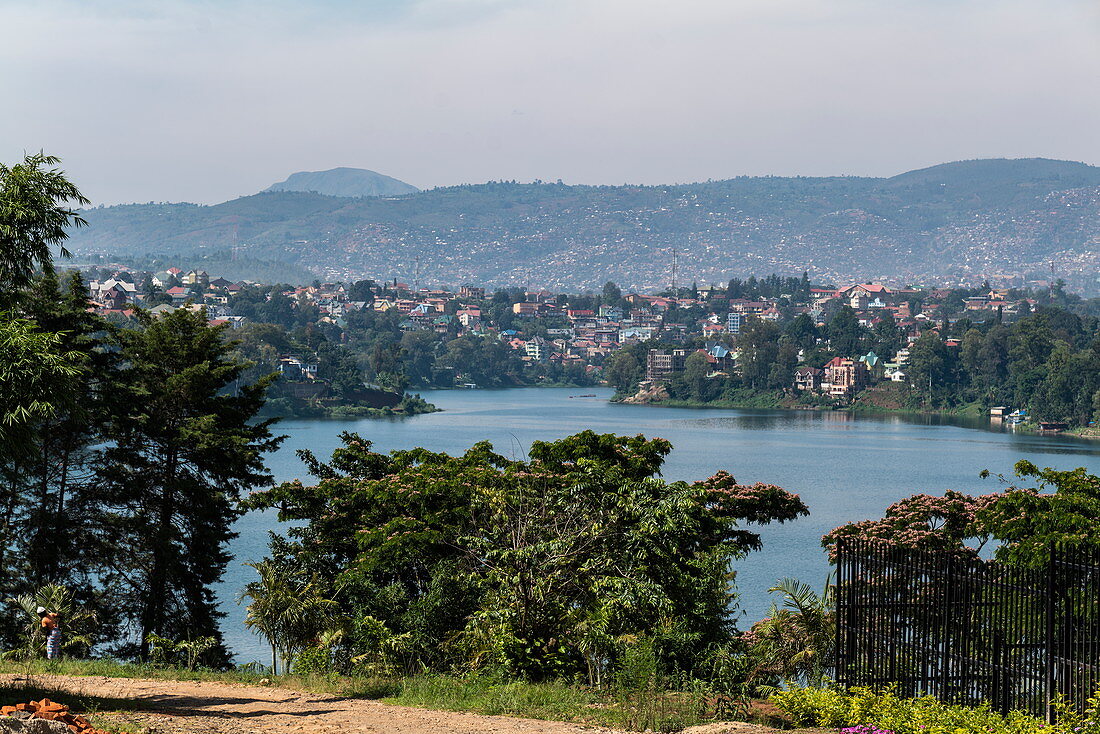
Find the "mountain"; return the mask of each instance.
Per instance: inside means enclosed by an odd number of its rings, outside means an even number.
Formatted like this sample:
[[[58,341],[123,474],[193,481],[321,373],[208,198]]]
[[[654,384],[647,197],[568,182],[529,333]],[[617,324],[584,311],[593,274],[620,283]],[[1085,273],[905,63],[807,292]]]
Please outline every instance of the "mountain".
[[[294,173],[284,181],[272,185],[263,191],[268,192],[288,191],[297,192],[311,192],[333,196],[346,197],[377,197],[402,195],[419,192],[418,188],[397,179],[366,169],[340,167],[324,171]]]
[[[496,286],[530,285],[559,290],[597,288],[611,278],[626,289],[654,289],[669,284],[673,249],[677,253],[680,282],[721,283],[731,277],[807,271],[819,281],[878,279],[935,282],[992,276],[1047,277],[1053,260],[1057,274],[1078,290],[1095,291],[1100,264],[1100,168],[1063,161],[1025,159],[960,161],[886,178],[829,177],[825,178],[743,177],[720,181],[669,186],[572,186],[563,184],[494,182],[434,189],[396,197],[351,198],[290,191],[267,192],[211,206],[184,204],[131,205],[92,209],[84,214],[91,226],[74,231],[69,245],[77,252],[121,255],[192,255],[233,250],[241,257],[306,266],[323,278],[397,278],[412,282],[419,257],[420,282],[455,285],[467,282]]]

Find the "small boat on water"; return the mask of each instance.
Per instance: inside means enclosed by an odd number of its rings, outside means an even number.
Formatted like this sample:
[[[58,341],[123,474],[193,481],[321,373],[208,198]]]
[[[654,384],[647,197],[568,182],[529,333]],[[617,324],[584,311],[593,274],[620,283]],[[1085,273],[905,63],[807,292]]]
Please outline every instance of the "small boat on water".
[[[572,395],[568,397],[570,398],[593,398],[598,396],[595,394],[583,394],[581,395]]]

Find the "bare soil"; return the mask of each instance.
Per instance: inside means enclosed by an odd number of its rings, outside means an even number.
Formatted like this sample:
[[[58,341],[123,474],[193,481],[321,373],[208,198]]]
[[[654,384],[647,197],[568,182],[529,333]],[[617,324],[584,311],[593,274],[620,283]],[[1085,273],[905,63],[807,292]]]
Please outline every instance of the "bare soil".
[[[32,678],[35,685],[91,696],[134,701],[133,711],[94,711],[96,725],[111,725],[131,731],[145,731],[151,734],[239,734],[243,733],[298,734],[326,734],[370,732],[401,734],[470,734],[488,732],[500,734],[544,733],[549,734],[612,734],[612,730],[576,724],[403,707],[370,700],[310,693],[283,688],[227,683],[43,675]],[[691,727],[686,734],[773,734],[775,730],[758,725],[730,722]],[[0,679],[11,684],[25,679],[15,675],[2,675]]]

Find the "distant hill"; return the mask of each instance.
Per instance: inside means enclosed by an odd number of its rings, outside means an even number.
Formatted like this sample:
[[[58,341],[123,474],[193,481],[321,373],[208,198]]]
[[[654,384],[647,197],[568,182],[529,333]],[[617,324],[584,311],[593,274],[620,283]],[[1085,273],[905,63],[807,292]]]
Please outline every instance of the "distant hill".
[[[342,167],[323,171],[294,173],[284,181],[268,187],[265,192],[287,191],[300,192],[311,192],[333,196],[346,197],[376,197],[401,195],[419,192],[418,188],[399,180],[370,170]]]
[[[1003,275],[1046,277],[1052,260],[1058,274],[1079,290],[1095,291],[1100,270],[1100,168],[1061,160],[964,160],[886,178],[805,178],[751,177],[669,186],[580,186],[497,182],[434,189],[395,197],[352,198],[303,192],[271,191],[211,206],[186,204],[114,206],[86,212],[90,226],[72,232],[71,247],[79,252],[125,255],[199,254],[234,249],[240,257],[302,265],[324,278],[413,278],[418,257],[422,282],[454,285],[470,282],[494,286],[529,285],[561,290],[596,288],[611,278],[627,289],[654,289],[668,285],[673,248],[678,254],[681,282],[721,283],[731,277],[809,271],[818,281],[852,279],[943,280]]]

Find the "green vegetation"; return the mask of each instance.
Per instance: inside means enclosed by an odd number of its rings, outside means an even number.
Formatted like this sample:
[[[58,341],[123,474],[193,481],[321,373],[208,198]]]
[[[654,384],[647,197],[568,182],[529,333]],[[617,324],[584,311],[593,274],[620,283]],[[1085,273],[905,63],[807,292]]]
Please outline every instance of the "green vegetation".
[[[329,464],[304,451],[300,454],[319,483],[311,488],[296,481],[251,496],[249,508],[278,508],[281,519],[305,522],[272,542],[269,564],[285,575],[317,583],[320,595],[337,601],[345,617],[342,636],[321,655],[329,669],[349,671],[363,665],[385,674],[462,669],[540,680],[582,678],[595,687],[607,685],[630,657],[650,649],[661,669],[699,676],[736,643],[731,600],[732,563],[760,545],[760,537],[743,526],[791,520],[807,512],[798,498],[770,485],[740,486],[724,471],[701,483],[665,482],[656,476],[671,446],[662,440],[584,433],[557,441],[533,443],[527,462],[505,458],[482,441],[460,457],[418,449],[377,455],[360,436],[345,433]]]
[[[10,167],[0,163],[0,307],[8,306],[7,300],[19,289],[29,284],[37,268],[52,273],[52,250],[58,247],[63,257],[69,255],[63,245],[68,237],[67,229],[84,226],[87,222],[66,204],[70,202],[78,206],[90,203],[56,166],[60,162],[57,158],[40,153],[25,156],[24,161]]]
[[[855,394],[851,401],[797,392],[792,387],[797,367],[823,367],[832,357],[856,357],[873,352],[882,360],[891,360],[906,341],[888,313],[873,329],[860,326],[850,307],[841,306],[823,329],[819,329],[803,314],[783,324],[751,319],[730,345],[739,352],[735,368],[716,372],[702,353],[690,354],[682,371],[668,380],[669,405],[737,407],[841,407],[870,411],[891,410],[986,414],[991,406],[1012,406],[1025,409],[1036,419],[1063,421],[1083,427],[1100,417],[1100,318],[1047,306],[1008,325],[995,320],[977,323],[963,318],[938,331],[929,325],[909,348],[905,383],[883,382]],[[608,360],[606,376],[622,398],[631,393],[644,376],[645,355],[650,348],[672,348],[684,345],[645,343],[623,348]]]
[[[796,726],[851,727],[852,734],[871,734],[875,731],[887,731],[896,734],[1072,734],[1094,734],[1096,726],[1078,730],[1076,717],[1066,717],[1057,727],[1050,727],[1039,720],[1018,712],[1000,715],[987,706],[976,708],[943,704],[933,698],[908,699],[899,697],[889,689],[879,690],[857,687],[844,691],[831,688],[796,687],[775,694],[774,700],[781,710],[788,715]]]
[[[230,301],[234,313],[252,322],[233,331],[241,357],[254,363],[253,375],[283,369],[282,377],[270,388],[267,414],[299,417],[412,415],[436,410],[408,389],[449,388],[471,383],[483,388],[537,385],[592,386],[597,379],[582,366],[542,362],[529,364],[495,333],[463,334],[454,313],[457,303],[450,303],[450,312],[434,315],[435,325],[430,328],[393,309],[381,313],[370,307],[377,285],[371,281],[360,281],[349,286],[349,299],[366,305],[338,320],[322,319],[317,306],[284,296],[286,285],[258,286],[243,289]],[[486,316],[502,329],[521,327],[532,337],[545,337],[551,325],[540,321],[513,325],[512,303],[525,299],[521,293],[500,290],[483,304]],[[300,369],[280,361],[288,355],[317,369],[312,376],[300,375]],[[398,298],[398,293],[381,288],[380,295]]]
[[[950,490],[942,496],[919,494],[892,504],[881,519],[849,523],[833,530],[823,538],[823,545],[834,552],[838,541],[845,537],[882,540],[905,548],[946,550],[974,557],[987,545],[996,543],[995,555],[999,560],[1025,566],[1040,566],[1046,562],[1050,543],[1056,542],[1066,547],[1100,547],[1100,477],[1088,474],[1084,468],[1070,470],[1040,469],[1027,460],[1015,465],[1016,478],[1037,480],[1035,487],[1009,485],[1003,492],[974,496]]]
[[[213,665],[225,661],[212,585],[219,580],[229,559],[226,549],[242,493],[271,482],[262,455],[279,445],[268,421],[257,419],[271,375],[245,376],[250,365],[237,356],[223,326],[210,326],[204,312],[180,309],[158,319],[144,313],[123,329],[88,312],[86,289],[77,274],[60,283],[53,274],[51,249],[64,243],[67,226],[79,223],[64,202],[84,200],[55,165],[56,159],[38,154],[11,168],[0,167],[0,268],[7,311],[0,315],[0,339],[7,348],[0,376],[0,597],[19,600],[0,611],[0,645],[31,655],[39,653],[42,643],[31,612],[39,604],[65,614],[63,625],[69,649],[86,654],[93,645],[102,645],[118,654],[148,657],[150,636],[185,639],[212,636],[216,641],[203,661]]]

